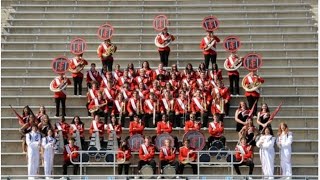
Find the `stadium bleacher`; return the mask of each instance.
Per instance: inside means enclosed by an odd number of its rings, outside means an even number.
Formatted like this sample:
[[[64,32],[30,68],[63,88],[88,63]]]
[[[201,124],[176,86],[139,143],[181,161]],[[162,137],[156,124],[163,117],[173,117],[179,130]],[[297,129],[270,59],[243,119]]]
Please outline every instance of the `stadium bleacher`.
[[[312,8],[318,4],[313,1],[289,0],[263,0],[259,1],[247,0],[217,0],[201,1],[173,0],[157,1],[153,0],[133,1],[111,0],[107,1],[99,0],[92,1],[76,0],[55,1],[51,0],[38,0],[34,1],[4,1],[2,11],[6,9],[9,13],[5,23],[2,23],[2,54],[1,65],[2,80],[1,133],[1,167],[2,175],[27,175],[27,160],[21,150],[21,143],[18,122],[8,105],[10,104],[20,113],[25,105],[29,105],[35,113],[40,105],[45,105],[50,118],[53,124],[60,119],[54,117],[55,110],[53,94],[49,89],[49,84],[56,75],[52,71],[50,65],[53,58],[62,55],[73,57],[69,50],[69,41],[75,37],[83,37],[87,42],[88,48],[84,55],[85,60],[96,63],[101,68],[101,63],[96,54],[96,49],[101,42],[96,35],[97,28],[103,23],[108,22],[114,26],[115,32],[112,41],[120,48],[114,56],[116,64],[120,64],[123,69],[128,63],[134,62],[135,68],[140,67],[142,62],[147,60],[153,68],[159,64],[158,52],[154,44],[154,38],[157,32],[153,31],[152,22],[154,17],[159,14],[166,14],[170,20],[169,32],[175,35],[177,40],[172,44],[169,65],[176,63],[182,69],[188,63],[192,63],[195,68],[203,59],[199,44],[205,33],[201,26],[201,21],[205,16],[214,15],[220,20],[221,25],[215,33],[221,40],[230,35],[238,36],[243,44],[238,54],[242,56],[250,52],[256,52],[263,55],[263,66],[258,70],[258,74],[264,78],[265,82],[262,87],[259,103],[266,102],[273,111],[280,102],[284,101],[282,108],[272,124],[275,132],[279,123],[283,121],[287,122],[294,135],[292,159],[293,169],[293,175],[318,176],[318,34],[317,21],[314,16]],[[85,124],[87,138],[91,118],[87,117],[87,112],[85,108],[86,96],[72,96],[73,86],[68,86],[68,93],[66,118],[69,123],[74,115],[79,115]],[[225,119],[225,135],[227,139],[227,145],[231,150],[235,147],[238,137],[235,131],[234,113],[240,101],[246,101],[242,88],[239,97],[233,97],[231,104],[230,116]],[[216,175],[230,175],[230,168],[209,166],[203,165],[200,170],[202,176]],[[113,175],[113,167],[93,165],[85,169],[87,175]],[[227,54],[220,43],[217,49],[218,54],[217,63],[221,69]],[[62,175],[62,155],[58,154],[55,159],[54,174]],[[262,175],[260,159],[256,148],[254,175]],[[275,173],[280,173],[279,160],[279,153],[276,157]],[[184,131],[177,128],[172,132],[181,139]],[[240,72],[241,79],[249,72],[241,67]],[[228,86],[227,72],[223,71],[224,84]],[[146,129],[145,133],[150,135],[155,133],[154,129]],[[191,173],[191,168],[187,167],[185,173]],[[137,164],[137,154],[132,160]],[[123,135],[124,138],[128,133],[125,128]],[[207,135],[207,130],[200,130]],[[40,173],[44,174],[42,165]]]

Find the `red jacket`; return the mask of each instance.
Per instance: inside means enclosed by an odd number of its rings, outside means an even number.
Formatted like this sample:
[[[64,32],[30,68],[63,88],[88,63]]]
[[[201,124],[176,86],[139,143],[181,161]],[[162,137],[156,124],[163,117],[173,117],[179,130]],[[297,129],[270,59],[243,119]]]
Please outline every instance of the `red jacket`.
[[[84,124],[70,124],[69,133],[71,136],[76,132],[73,131],[78,130],[81,138],[82,136],[84,139]]]
[[[216,122],[211,122],[210,121],[208,130],[211,136],[216,137],[221,137],[223,135],[224,131],[224,127],[223,122],[218,123]],[[216,128],[213,128],[214,127]]]
[[[157,106],[157,101],[153,101],[149,99],[147,99],[147,101],[146,99],[143,107],[145,115],[146,114],[153,114],[153,109],[156,108],[155,111],[158,112],[157,110],[158,108],[154,106]]]
[[[100,120],[97,124],[97,128],[99,131],[99,137],[103,137],[105,132],[104,133],[105,128],[104,127],[104,123],[101,121]],[[94,119],[91,123],[90,127],[89,132],[91,135],[91,137],[94,132],[95,134],[95,129],[93,123],[97,123],[96,122]]]
[[[70,152],[76,151],[79,151],[79,147],[75,145],[72,147],[68,144],[66,146],[65,144],[64,151],[64,161],[70,161],[70,157],[71,153],[69,154],[67,150],[68,146],[70,150]],[[78,157],[80,155],[77,153],[72,153],[72,157],[73,159]]]
[[[95,81],[99,83],[100,83],[102,79],[98,71],[97,70],[93,71],[89,70],[87,72],[86,78],[86,82],[89,83],[93,81]]]
[[[219,80],[223,80],[222,74],[222,70],[220,69],[217,71],[210,71],[209,74],[210,79],[213,80],[214,79],[214,75],[216,75],[218,79]]]
[[[232,63],[231,62],[235,63],[234,62],[238,60],[236,59],[238,58],[229,56],[226,60],[227,62],[227,67],[231,68],[232,67]],[[237,70],[233,71],[228,71],[228,76],[234,75],[239,76],[239,71]]]
[[[177,102],[174,103],[174,107],[175,113],[184,114],[182,113],[187,113],[188,109],[187,108],[188,101],[187,99],[183,100],[181,98],[177,98],[175,101]],[[183,108],[184,105],[184,110]]]
[[[102,61],[103,59],[102,58],[102,54],[104,54],[106,52],[107,48],[108,48],[112,45],[109,44],[105,44],[104,42],[102,43],[98,46],[97,52],[98,56]],[[110,57],[109,56],[108,61],[113,61],[113,59],[114,58]]]
[[[184,147],[180,147],[179,152],[179,161],[182,162],[187,159],[188,156],[188,152],[191,150],[195,151],[194,150],[194,149],[190,147],[191,148],[187,148],[186,146],[182,146]],[[194,159],[195,162],[197,159],[197,154],[195,153],[190,153],[189,155],[189,159]]]
[[[157,135],[164,133],[162,132],[171,133],[172,131],[172,123],[170,122],[159,121],[157,124]]]
[[[110,134],[113,129],[116,133],[116,135],[118,138],[121,137],[122,130],[122,126],[120,125],[112,125],[110,122],[109,124],[105,124],[106,129],[105,127],[106,130],[107,128],[107,132],[110,136]]]
[[[75,69],[77,67],[76,62],[77,64],[80,63],[82,60],[84,65],[88,65],[88,63],[85,59],[81,58],[80,59],[76,57],[75,57],[71,59],[70,59],[69,63],[69,67],[72,69]],[[80,70],[78,73],[72,73],[72,77],[79,77],[83,78],[83,72],[82,74]]]
[[[140,122],[131,121],[129,126],[129,130],[130,136],[134,135],[135,134],[140,134],[142,135],[144,130],[145,124],[144,126],[144,122],[138,123]]]
[[[200,49],[202,49],[203,51],[203,54],[208,55],[206,54],[210,54],[212,55],[216,54],[216,51],[212,49],[206,50],[203,49],[205,49],[207,45],[206,41],[204,40],[208,37],[204,37],[201,42],[200,45]],[[213,38],[215,39],[216,43],[212,46],[215,50],[216,47],[216,44],[220,42],[220,39],[216,36],[214,34]]]
[[[246,91],[245,93],[245,96],[247,96],[260,97],[260,94],[258,90],[250,92]],[[262,83],[264,83],[264,79],[260,77],[259,78],[255,76],[251,78],[252,80],[252,82],[257,82],[255,81]],[[246,85],[251,84],[249,80],[249,79],[248,75],[244,80],[244,84]]]
[[[239,151],[240,147],[242,147],[245,153],[244,157],[244,161],[248,160],[248,159],[253,157],[253,152],[251,147],[249,146],[251,145],[246,145],[244,146],[238,146],[234,149],[238,152],[236,152],[236,157],[237,161],[241,161],[242,157],[241,156],[240,149]]]
[[[53,81],[54,81],[53,84],[53,88],[58,88],[59,86],[60,84],[61,86],[62,81],[60,77],[56,77]],[[54,92],[54,98],[66,98],[66,96],[65,92],[62,92],[65,90],[58,92]],[[67,78],[67,79],[66,81],[69,86],[71,83],[71,81]]]
[[[112,115],[119,114],[120,114],[121,108],[123,108],[123,105],[125,109],[126,108],[125,105],[126,107],[125,103],[126,104],[125,100],[123,100],[120,102],[119,100],[115,100],[113,104],[112,110],[111,113]]]
[[[176,38],[172,35],[168,33],[164,34],[160,33],[157,35],[157,40],[159,44],[163,44],[164,43],[166,39],[171,38],[171,41],[174,41],[175,39]],[[169,46],[165,46],[167,47],[161,48],[159,46],[158,51],[170,51],[170,50]]]
[[[102,99],[100,100],[99,101],[96,97],[95,99],[92,99],[89,104],[88,107],[89,110],[95,108],[97,106],[99,106],[103,104],[108,103],[106,101]],[[99,108],[99,109],[105,112],[109,111],[108,110],[108,105],[105,105]]]
[[[201,112],[201,106],[202,108],[203,109],[204,109],[203,105],[202,101],[203,103],[203,99],[201,98],[197,98],[195,97],[191,99],[191,105],[190,103],[191,109],[191,110],[193,113],[200,112]],[[195,99],[197,99],[199,103],[200,107],[198,106]]]
[[[168,109],[170,111],[174,109],[174,99],[169,99],[171,100],[163,98],[159,100],[160,112],[163,113],[167,113]],[[166,106],[165,104],[166,102]]]
[[[130,98],[127,103],[126,108],[127,108],[127,112],[130,114],[131,113],[137,113],[138,108],[139,110],[139,112],[140,114],[142,109],[143,111],[143,101],[142,99],[138,99]]]
[[[175,152],[173,152],[173,148],[161,147],[160,152],[160,153],[159,157],[160,161],[167,161],[171,162],[171,161],[175,160],[176,156]],[[164,150],[165,149],[167,150]]]
[[[192,120],[187,121],[185,123],[185,128],[184,126],[185,133],[186,133],[191,130],[195,130],[200,131],[201,125],[201,123],[200,122],[196,122]]]
[[[98,96],[98,94],[99,90],[97,89],[89,89],[89,91],[87,93],[87,101],[90,103],[92,99],[99,97]]]
[[[145,161],[149,161],[153,159],[155,154],[155,149],[154,145],[150,144],[148,145],[150,146],[146,147],[147,152],[148,151],[147,155],[146,152],[145,154],[143,148],[141,147],[146,145],[145,144],[141,144],[139,150],[139,159]]]
[[[68,135],[70,127],[70,125],[68,123],[64,122],[65,123],[59,122],[58,121],[55,125],[55,131],[57,134],[59,130],[58,129],[58,125],[56,124],[59,124],[62,129],[62,133],[64,138],[67,139],[68,139]]]

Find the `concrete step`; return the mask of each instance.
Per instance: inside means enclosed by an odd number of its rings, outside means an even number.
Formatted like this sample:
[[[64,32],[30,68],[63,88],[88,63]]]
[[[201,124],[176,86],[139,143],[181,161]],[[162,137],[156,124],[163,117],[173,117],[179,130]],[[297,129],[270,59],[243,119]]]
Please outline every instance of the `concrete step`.
[[[87,34],[79,33],[65,33],[65,36],[61,36],[61,34],[54,33],[48,34],[35,33],[11,34],[13,33],[7,34],[9,33],[2,34],[2,37],[7,41],[17,42],[21,41],[30,42],[39,42],[58,41],[62,42],[69,41],[75,37],[80,37],[84,38],[88,42],[97,42],[97,37],[96,33],[92,32]],[[281,40],[288,41],[296,41],[294,40],[303,41],[313,41],[317,38],[317,34],[315,30],[308,32],[282,32],[256,33],[250,32],[241,33],[237,32],[236,35],[243,41],[267,41],[265,40],[273,41],[277,41]],[[136,34],[130,33],[121,34],[117,33],[117,35],[113,37],[113,41],[118,42],[153,42],[155,37],[156,31],[149,34],[140,32]],[[196,42],[200,42],[198,41],[206,35],[202,32],[192,33],[170,32],[178,37],[179,41]],[[230,33],[217,32],[216,35],[220,37],[225,37],[230,35]],[[171,30],[176,31],[175,28]]]
[[[318,140],[293,140],[292,147],[292,151],[295,152],[317,152],[318,150]],[[22,141],[23,140],[2,140],[2,145],[1,149],[2,153],[21,153],[22,151],[21,145]],[[231,148],[232,149],[236,146],[238,139],[237,141],[234,137],[234,140],[231,140],[227,139],[226,146]]]
[[[292,66],[294,67],[309,66],[318,67],[318,62],[315,57],[305,57],[301,58],[295,57],[267,57],[263,56],[263,63],[262,70],[266,66]],[[2,58],[1,62],[3,69],[6,67],[26,67],[26,69],[29,67],[46,67],[52,62],[52,58],[22,58],[24,59],[18,58]],[[169,61],[169,66],[175,62],[179,61],[179,69],[183,69],[187,63],[191,63],[195,66],[198,65],[194,63],[203,61],[203,57],[191,58],[181,58],[171,55]],[[146,60],[148,61],[151,67],[156,67],[159,63],[159,56],[154,58],[138,58],[134,64],[137,69],[141,68],[141,63]],[[128,64],[132,62],[132,58],[117,58],[115,63],[120,64],[121,68],[125,68]],[[90,63],[96,63],[98,69],[101,67],[101,61],[94,57],[84,57]],[[222,68],[226,58],[225,58],[219,54],[217,58],[217,63],[220,68]],[[245,53],[241,53],[240,56],[246,55]],[[300,73],[299,71],[294,73]],[[68,54],[69,57],[73,57],[71,56]]]
[[[314,75],[301,75],[283,76],[277,75],[279,76],[269,76],[265,75],[263,77],[265,81],[264,85],[313,85],[317,84],[317,77]],[[48,86],[55,76],[20,76],[16,77],[12,76],[2,76],[2,83],[4,86],[15,85],[20,84],[26,86],[30,85],[39,86],[44,86],[48,85]],[[241,74],[240,79],[244,78]]]
[[[253,49],[251,48],[259,49],[284,49],[282,48],[289,49],[310,49],[317,48],[317,41],[303,41],[305,42],[299,41],[241,41],[241,49]],[[49,50],[47,49],[63,50],[68,49],[70,45],[70,42],[63,42],[55,41],[53,42],[4,42],[2,45],[3,49],[9,50],[13,50],[17,49],[22,50]],[[199,49],[199,42],[195,41],[184,41],[180,38],[171,45],[172,48],[182,50],[195,49]],[[123,42],[113,41],[114,45],[115,43],[119,49],[133,50],[137,49],[137,42]],[[154,45],[154,41],[150,41],[148,42],[144,42],[138,43],[141,47],[141,49],[146,50],[153,50],[158,48]],[[87,50],[96,50],[100,43],[98,42],[87,42]],[[223,50],[223,45],[222,42],[216,47]],[[225,37],[219,37],[223,39]]]
[[[221,25],[217,31],[217,32],[235,34],[239,33],[252,32],[268,33],[269,32],[293,32],[291,31],[300,32],[310,32],[314,27],[316,30],[316,26],[310,25],[291,24],[289,25],[236,25],[238,26],[232,25]],[[97,26],[5,26],[4,29],[9,33],[41,33],[45,34],[56,33],[64,34],[69,33],[83,33],[83,34],[95,32],[97,31]],[[141,31],[144,33],[155,33],[153,27],[148,24],[142,26],[113,26],[116,32],[115,33],[131,33],[141,33]],[[170,26],[171,30],[177,28],[180,33],[198,33],[203,31],[200,24],[192,26]],[[171,33],[175,33],[174,31]]]

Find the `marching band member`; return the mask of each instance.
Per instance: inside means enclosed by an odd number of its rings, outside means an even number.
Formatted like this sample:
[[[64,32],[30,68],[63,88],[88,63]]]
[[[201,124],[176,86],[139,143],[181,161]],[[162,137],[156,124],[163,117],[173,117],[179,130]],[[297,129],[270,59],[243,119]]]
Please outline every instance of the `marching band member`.
[[[209,73],[209,77],[211,80],[218,81],[218,80],[221,81],[223,80],[222,74],[222,70],[218,68],[218,66],[216,63],[212,65],[212,69]]]
[[[150,94],[149,88],[145,88],[149,86],[144,86],[146,85],[142,82],[141,81],[138,85],[138,88],[135,90],[137,91],[140,98],[143,99],[147,99],[145,98],[149,97],[149,92]]]
[[[104,99],[103,98],[102,93],[100,90],[97,95],[97,98],[92,99],[89,104],[88,107],[89,111],[91,111],[93,115],[94,114],[99,114],[99,115],[104,117],[105,122],[107,121],[108,115],[108,105],[107,107],[108,102]]]
[[[40,161],[40,155],[41,139],[41,135],[38,131],[38,129],[36,125],[34,125],[32,126],[32,130],[31,132],[26,134],[26,143],[28,147],[28,151],[27,149],[28,155],[27,154],[28,159],[28,176],[34,176],[38,174],[39,163]],[[33,178],[28,178],[31,179],[35,179]]]
[[[149,89],[150,93],[153,93],[156,97],[156,98],[160,99],[161,97],[161,90],[159,88],[159,81],[158,80],[154,80],[152,83],[152,84]]]
[[[60,122],[55,123],[55,137],[57,137],[59,133],[60,130],[62,133],[63,138],[64,140],[64,144],[67,144],[68,139],[68,135],[70,127],[70,125],[69,124],[65,122],[65,120],[66,122],[65,117],[62,116],[60,120]]]
[[[156,79],[158,82],[158,86],[160,90],[160,95],[161,93],[161,92],[164,88],[165,90],[166,82],[167,84],[166,76],[162,74],[159,74],[159,76],[158,74]]]
[[[118,165],[118,175],[122,175],[122,171],[124,168],[124,174],[127,175],[129,174],[130,160],[132,156],[131,153],[131,151],[126,141],[123,141],[119,147],[117,155],[117,160],[119,164]]]
[[[172,132],[172,123],[168,120],[168,116],[165,114],[163,114],[162,117],[162,121],[159,121],[157,124],[157,129],[156,127],[157,135],[163,134],[161,133],[166,133],[171,134]],[[174,143],[177,149],[178,146],[178,138],[175,136],[171,135],[174,140]],[[153,136],[152,139],[155,145],[155,142],[156,136]]]
[[[205,65],[202,61],[202,63],[200,63],[196,72],[196,77],[199,78],[202,72],[203,74],[204,72],[205,76],[209,75],[207,73],[207,68],[206,70]]]
[[[76,72],[72,72],[73,81],[74,85],[74,95],[77,95],[77,89],[79,86],[79,95],[82,95],[82,89],[83,73],[80,71]],[[80,66],[84,66],[89,64],[88,63],[84,58],[83,60],[83,54],[78,54],[80,55],[77,55],[73,58],[70,61],[69,67],[74,71],[75,70]]]
[[[127,69],[129,73],[128,72],[129,76],[130,77],[135,78],[137,75],[137,73],[134,67],[134,64],[133,63],[129,63],[127,67]]]
[[[171,73],[171,79],[167,82],[170,83],[171,87],[173,87],[173,88],[175,92],[175,93],[179,93],[177,92],[180,88],[181,84],[180,85],[180,81],[177,77],[177,74],[175,73]]]
[[[145,138],[145,142],[144,143],[140,145],[139,152],[139,159],[140,159],[138,163],[138,168],[139,174],[141,174],[140,169],[141,171],[142,166],[146,165],[150,165],[151,166],[153,170],[153,174],[157,173],[156,172],[156,163],[154,159],[155,152],[155,148],[154,145],[151,144],[151,138],[150,136],[146,136]]]
[[[116,118],[120,119],[121,126],[122,124],[124,127],[128,127],[128,122],[125,122],[125,116],[124,116],[126,113],[126,101],[123,96],[123,93],[118,93],[117,97],[114,102],[113,105],[111,113],[111,116],[116,116]]]
[[[157,66],[159,67],[155,70],[154,71],[153,75],[153,79],[155,79],[159,76],[158,75],[162,74],[160,75],[166,76],[167,75],[167,71],[164,69],[164,65],[165,64],[161,63]],[[166,79],[165,77],[164,79]]]
[[[201,118],[201,122],[204,127],[207,127],[208,125],[208,119],[207,106],[207,102],[202,98],[199,90],[196,90],[195,95],[196,96],[192,98],[190,106],[191,106],[191,110],[192,114],[194,114],[196,118],[199,117]]]
[[[235,114],[235,120],[237,124],[236,125],[236,131],[239,132],[243,127],[244,126],[248,123],[246,121],[247,119],[249,114],[249,110],[246,103],[242,101],[239,104],[239,106],[236,111]]]
[[[275,151],[274,147],[275,139],[271,133],[270,135],[270,127],[266,127],[262,133],[263,134],[257,142],[257,147],[261,148],[260,149],[259,151],[262,168],[262,173],[263,171],[264,176],[269,177],[268,179],[273,179],[274,171],[274,167]]]
[[[66,91],[64,90],[62,90],[58,92],[54,92],[54,96],[56,107],[56,115],[54,116],[58,117],[59,115],[60,103],[61,101],[62,109],[62,116],[66,116],[65,109],[66,108],[65,104],[67,96],[66,95]],[[63,75],[65,74],[60,74],[60,76],[55,78],[53,84],[53,88],[57,88],[63,84],[66,83],[69,85],[71,84],[71,81],[67,78]]]
[[[160,113],[163,114],[167,114],[169,118],[169,122],[173,122],[174,118],[174,102],[175,102],[173,98],[172,99],[172,94],[168,94],[171,92],[165,91],[164,94],[163,98],[160,101]]]
[[[79,136],[81,143],[81,149],[83,150],[87,149],[85,143],[84,130],[84,126],[85,126],[83,122],[81,120],[79,116],[74,116],[74,117],[70,125],[70,127],[69,131],[70,137],[74,137],[75,139],[76,133],[78,130],[79,132],[80,138]]]
[[[102,89],[101,90],[103,94],[103,99],[107,100],[108,104],[108,106],[112,106],[117,93],[117,89],[115,88],[113,83],[112,81],[108,81],[106,87],[105,87]]]
[[[91,113],[89,111],[89,107],[88,107],[90,103],[92,100],[97,98],[98,96],[99,91],[98,87],[98,83],[96,81],[92,81],[91,83],[91,87],[92,88],[88,89],[87,96],[87,102],[86,106],[88,110],[88,116],[91,116]]]
[[[128,84],[129,89],[134,89],[134,80],[133,78],[129,76],[128,71],[129,70],[125,69],[123,75],[119,77],[119,79],[117,81],[117,86],[119,90],[122,86],[123,87],[124,84]]]
[[[258,89],[256,90],[251,92],[247,91],[246,90],[245,95],[247,98],[249,108],[251,109],[255,102],[257,102],[255,105],[254,109],[253,114],[256,115],[258,102],[260,96],[259,90]],[[248,76],[244,79],[244,86],[249,87],[247,86],[251,86],[253,87],[260,83],[264,83],[264,79],[258,76],[252,71],[253,72],[250,72]]]
[[[134,135],[135,134],[139,134],[143,135],[143,132],[145,127],[144,122],[142,122],[140,118],[136,115],[134,115],[134,120],[130,122],[129,131],[130,136]],[[128,137],[127,139],[129,139]]]
[[[159,44],[164,45],[164,47],[159,47],[158,50],[160,56],[160,60],[166,68],[168,65],[170,51],[170,47],[166,44],[168,43],[175,40],[175,37],[169,33],[167,27],[165,27],[162,31],[162,32],[157,35],[156,40]]]
[[[143,108],[144,112],[145,113],[143,118],[146,125],[146,127],[154,127],[158,121],[159,107],[159,98],[157,101],[155,94],[151,92],[148,99],[145,100]]]
[[[119,92],[119,93],[123,94],[124,99],[127,100],[132,96],[132,92],[130,88],[130,86],[128,82],[125,82],[122,87],[123,88],[118,88],[120,89]]]
[[[141,119],[142,115],[143,113],[144,115],[143,108],[143,102],[141,98],[139,96],[137,91],[133,91],[133,95],[132,96],[129,100],[126,107],[127,109],[128,114],[130,118],[130,122],[131,121],[133,120],[133,116],[134,114],[139,116]]]
[[[101,78],[100,74],[99,73],[96,69],[96,65],[95,63],[91,63],[91,68],[87,71],[86,78],[87,87],[88,89],[92,88],[91,83],[94,82],[98,82],[100,83],[102,79]]]
[[[115,116],[112,116],[111,118],[111,122],[106,125],[107,126],[106,130],[107,128],[107,132],[109,135],[109,137],[111,133],[114,132],[116,133],[117,143],[118,141],[118,148],[120,145],[122,130],[121,124],[117,123],[119,122],[117,121]]]
[[[235,71],[228,71],[229,82],[230,86],[229,86],[231,94],[235,95],[239,95],[239,71],[237,70],[233,70]],[[231,52],[231,53],[227,59],[226,58],[227,63],[227,67],[231,69],[235,69],[233,67],[237,65],[241,60],[236,53],[237,52]]]
[[[200,49],[204,50],[203,51],[204,57],[205,66],[207,70],[208,69],[210,62],[210,60],[212,64],[216,64],[217,53],[216,50],[216,44],[220,42],[220,39],[212,33],[214,32],[212,31],[207,31],[207,33],[206,37],[203,38],[200,44]],[[214,44],[210,47],[209,47],[212,42]],[[205,49],[210,48],[207,50]]]
[[[241,144],[236,146],[235,151],[236,149],[236,154],[235,156],[236,160],[233,164],[237,174],[240,175],[241,175],[241,173],[239,167],[243,165],[249,166],[249,175],[252,175],[254,167],[253,156],[253,152],[252,148],[248,145],[247,146],[246,140],[245,138],[241,138],[240,141]]]
[[[19,130],[20,134],[21,134],[22,144],[22,149],[23,153],[26,153],[27,151],[26,136],[26,135],[32,131],[32,126],[37,126],[37,124],[35,122],[35,117],[31,115],[30,114],[29,121],[22,126]]]
[[[192,75],[189,77],[192,78],[192,79],[196,77],[196,72],[195,72],[191,63],[188,63],[183,71],[182,76],[182,78],[185,78],[187,74],[188,74]]]
[[[145,88],[150,86],[151,84],[151,82],[150,77],[147,76],[144,69],[140,69],[139,71],[139,75],[134,78],[135,86],[138,87],[140,86],[138,85],[142,83],[144,85],[143,87]]]
[[[224,85],[222,81],[218,81],[217,83],[217,87],[219,90],[220,100],[223,100],[224,110],[224,114],[227,116],[229,116],[229,112],[230,106],[231,95],[229,89],[226,87]]]
[[[190,163],[192,162],[196,162],[197,160],[197,153],[194,152],[194,148],[190,147],[190,141],[191,140],[187,139],[183,141],[184,146],[180,147],[179,150],[179,166],[178,170],[179,174],[183,174],[184,168],[184,166],[190,164],[192,168],[193,174],[197,174],[197,164],[195,163]]]
[[[44,136],[48,134],[46,133],[50,130],[53,130],[53,127],[51,123],[48,115],[44,115],[41,117],[41,121],[38,125],[39,132]]]
[[[23,108],[22,115],[19,115],[13,108],[13,110],[16,115],[18,119],[19,125],[22,126],[28,122],[29,120],[29,118],[32,113],[31,112],[31,108],[30,110],[29,106],[26,106]]]
[[[172,78],[172,74],[175,74],[177,79],[180,80],[181,80],[181,72],[178,70],[177,65],[178,64],[174,64],[171,66],[170,75]]]
[[[46,114],[46,110],[45,106],[41,105],[39,109],[38,115],[37,113],[36,115],[36,119],[38,123],[42,122],[41,119],[43,116],[48,115]]]
[[[77,164],[73,164],[70,159],[77,159],[79,157],[79,153],[73,153],[71,152],[78,151],[79,151],[79,147],[74,144],[75,143],[75,139],[74,138],[70,138],[69,140],[69,144],[65,145],[64,150],[64,156],[63,171],[63,175],[67,175],[67,168],[69,165],[73,165],[74,166],[73,173],[74,175],[78,175],[77,174],[79,168],[79,165]]]
[[[196,83],[194,79],[193,80],[192,75],[191,73],[187,73],[183,79],[182,77],[182,82],[181,82],[183,87],[184,83],[187,87],[191,89],[192,88],[196,85]]]
[[[91,137],[93,137],[93,135],[95,132],[99,132],[99,135],[101,147],[104,143],[104,139],[105,129],[104,123],[100,120],[100,117],[97,113],[94,117],[94,120],[92,120],[89,131]]]
[[[240,138],[244,137],[245,139],[246,137],[246,142],[251,146],[252,150],[255,145],[256,147],[256,143],[255,139],[257,134],[258,134],[258,130],[257,129],[254,125],[252,119],[253,118],[248,118],[246,122],[246,125],[244,126],[243,127],[239,132],[239,134],[238,132]]]
[[[100,75],[101,77],[100,88],[101,90],[107,86],[109,80],[110,82],[111,80],[112,84],[116,84],[117,82],[112,74],[112,72],[106,71],[104,68],[103,71]]]
[[[219,119],[219,114],[214,114],[213,117],[213,121],[209,123],[209,127],[208,129],[210,136],[208,139],[208,148],[211,144],[211,143],[217,140],[221,141],[225,147],[226,138],[223,136],[224,130],[224,124]]]
[[[98,56],[100,59],[102,63],[102,66],[106,65],[108,67],[108,71],[112,72],[112,67],[114,59],[112,55],[113,55],[112,53],[108,54],[107,53],[108,51],[112,51],[113,47],[114,48],[114,52],[116,52],[117,48],[114,44],[112,44],[110,39],[106,39],[105,41],[98,46],[97,52]]]
[[[194,118],[196,118],[194,114],[190,114],[190,120],[185,122],[185,128],[184,126],[185,133],[186,133],[191,130],[195,130],[200,131],[201,126],[201,122],[200,121],[196,121],[196,119]]]
[[[209,83],[209,81],[208,80],[205,72],[200,72],[199,78],[196,79],[196,83],[197,87],[203,86],[204,88],[204,86],[208,87]]]
[[[151,69],[148,61],[144,61],[142,64],[142,68],[140,69],[144,69],[146,76],[150,78],[151,82],[153,79],[152,80],[153,76],[153,70]]]
[[[292,132],[289,131],[287,124],[282,122],[283,123],[280,123],[278,130],[277,145],[280,149],[280,163],[282,172],[282,176],[285,176],[287,180],[288,179],[291,179],[292,174],[291,159],[291,154],[292,150],[291,149],[291,145],[293,141],[293,137]]]
[[[53,175],[53,171],[54,157],[54,148],[56,141],[56,140],[53,136],[53,131],[50,129],[47,134],[47,136],[42,138],[42,150],[44,166],[44,174],[47,175]],[[51,179],[48,177],[46,177],[46,179]]]
[[[185,93],[184,91],[180,91],[179,97],[177,98],[175,103],[174,104],[175,118],[173,124],[174,127],[180,127],[182,128],[186,119],[189,115],[188,110],[189,105],[188,104],[188,99],[187,101]],[[180,119],[183,118],[183,120]]]
[[[270,131],[270,135],[271,133],[273,136],[273,131],[271,125],[271,123],[272,119],[270,122],[269,118],[270,120],[270,111],[267,104],[265,103],[263,104],[262,104],[260,112],[258,112],[257,119],[257,123],[259,126],[259,131],[261,131],[266,127],[268,126]]]
[[[169,93],[171,98],[172,98],[176,97],[178,92],[177,93],[177,88],[174,89],[170,83],[171,82],[166,81],[165,86],[162,90],[162,97],[163,96],[164,96],[163,94],[165,93]]]
[[[121,71],[120,66],[120,64],[116,64],[115,70],[112,72],[112,74],[116,81],[118,81],[118,80],[122,75],[123,77],[123,71]],[[130,75],[129,76],[130,78]],[[131,77],[132,79],[132,76]]]
[[[176,148],[170,146],[171,144],[171,143],[170,139],[165,139],[165,143],[164,141],[165,146],[161,147],[160,152],[159,158],[160,162],[159,167],[160,165],[160,174],[163,174],[163,169],[166,165],[170,164],[170,165],[175,167],[176,173],[177,175],[178,173],[179,164],[176,160]]]

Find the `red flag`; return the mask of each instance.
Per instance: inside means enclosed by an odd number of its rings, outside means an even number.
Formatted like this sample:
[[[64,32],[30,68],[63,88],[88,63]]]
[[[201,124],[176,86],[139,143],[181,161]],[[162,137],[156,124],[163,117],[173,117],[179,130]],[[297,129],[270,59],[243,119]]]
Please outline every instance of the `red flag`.
[[[9,105],[10,107],[13,111],[18,119],[19,123],[21,126],[25,124],[23,120],[23,117],[19,115],[15,109],[13,109],[11,105]]]
[[[273,119],[280,110],[281,107],[283,103],[282,101],[277,108],[275,110],[270,116],[269,121],[272,121]]]

